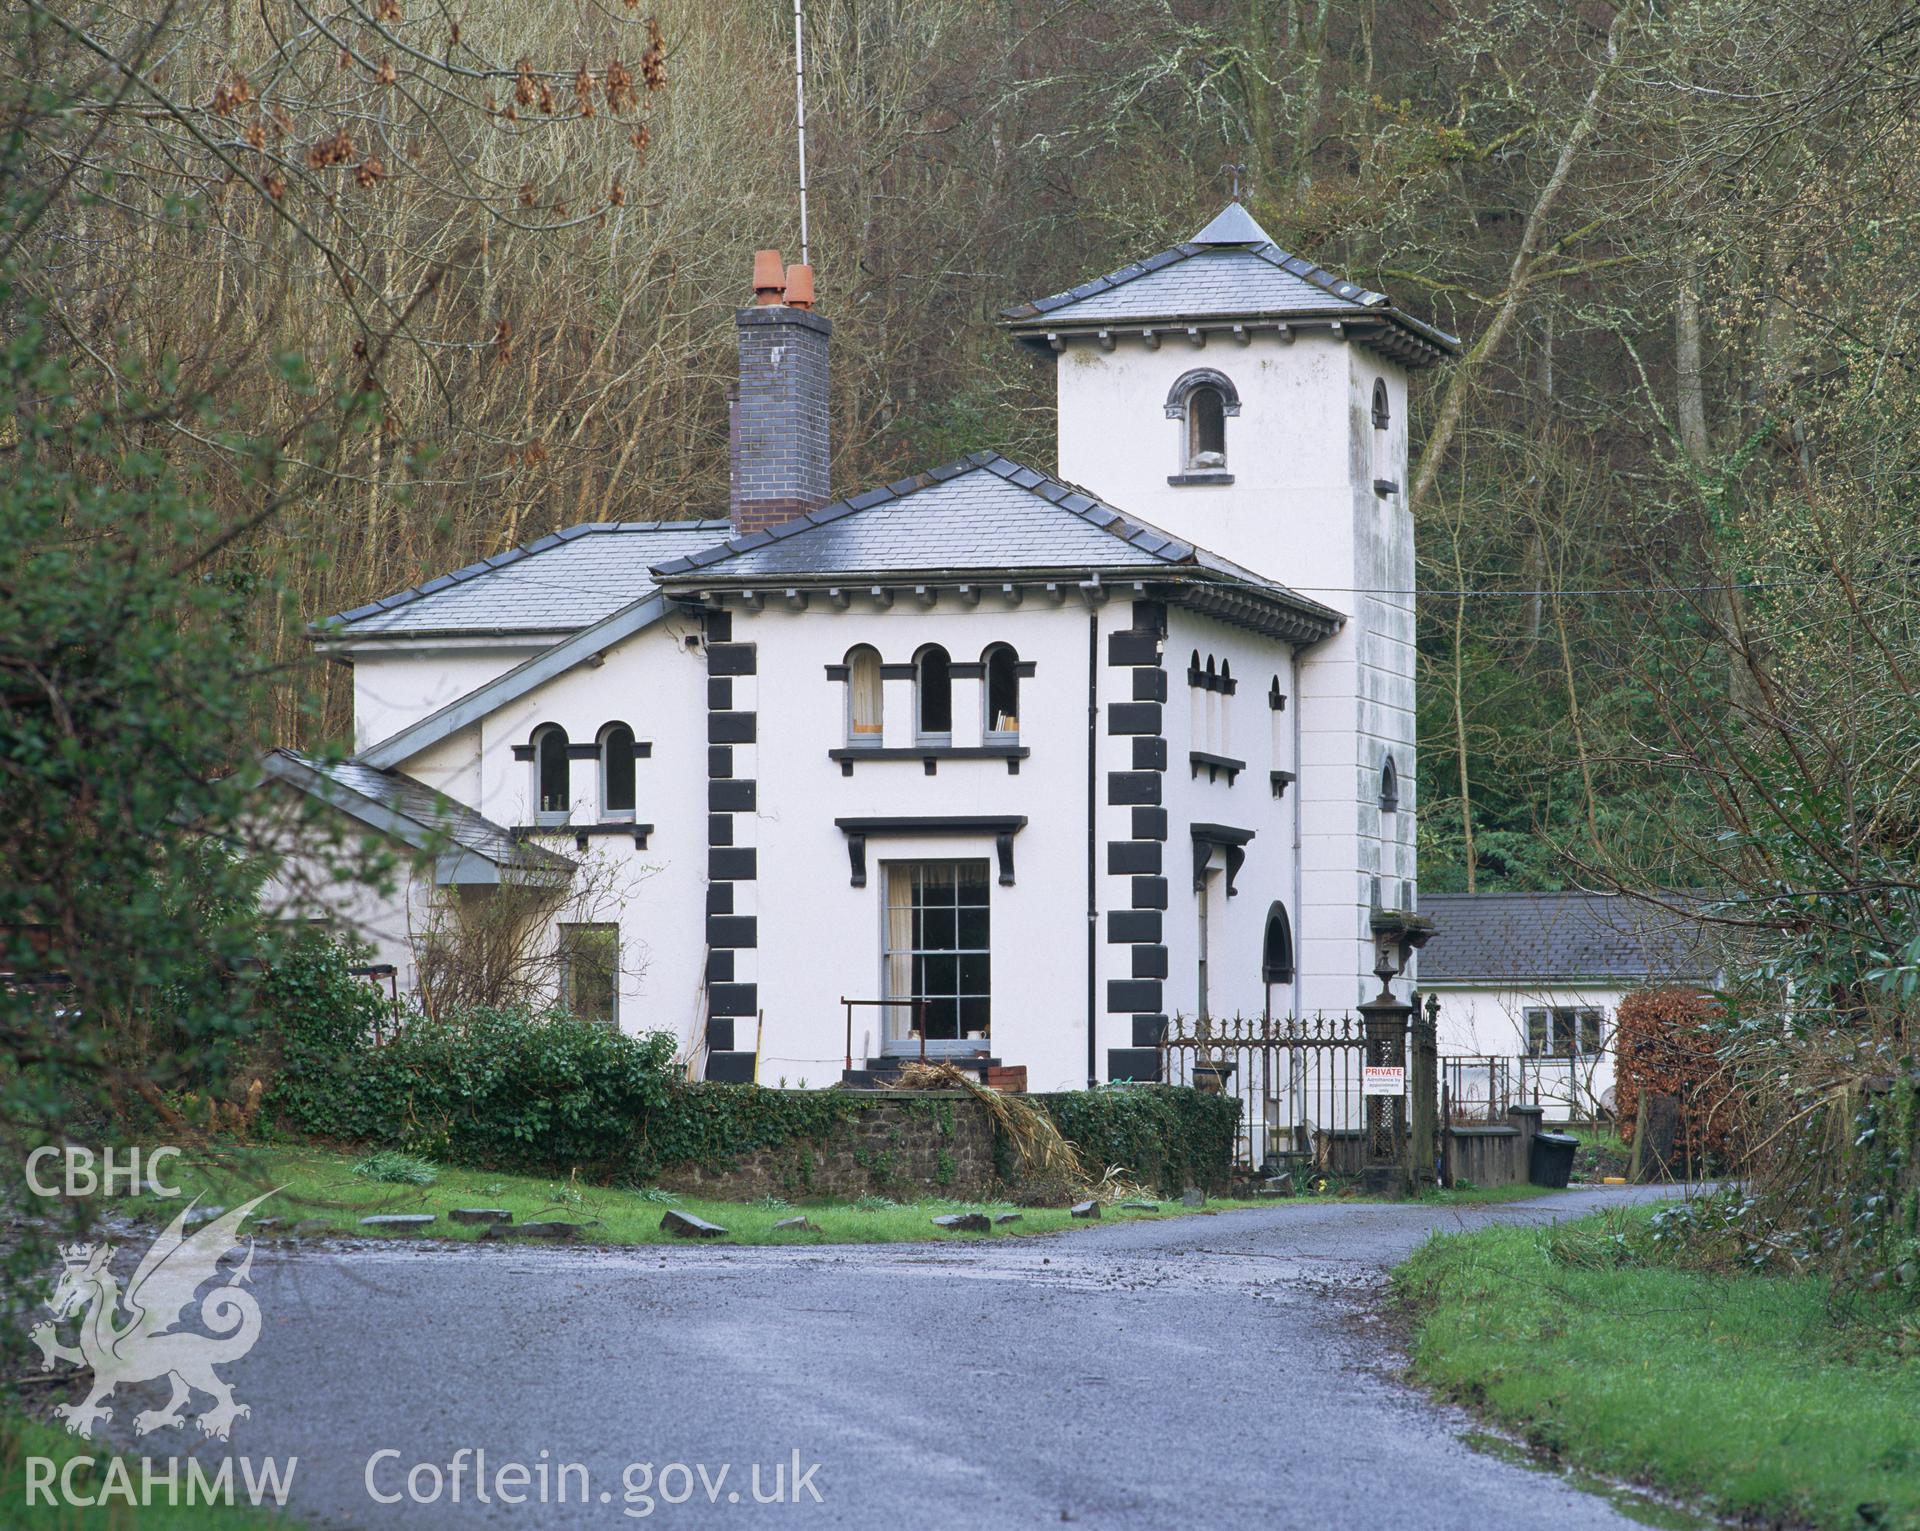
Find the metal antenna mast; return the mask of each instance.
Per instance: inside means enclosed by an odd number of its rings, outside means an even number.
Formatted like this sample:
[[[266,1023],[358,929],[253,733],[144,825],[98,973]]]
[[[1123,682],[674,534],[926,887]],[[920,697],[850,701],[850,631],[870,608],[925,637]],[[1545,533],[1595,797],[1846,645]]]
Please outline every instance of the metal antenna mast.
[[[807,198],[806,127],[804,81],[802,0],[794,0],[796,99],[796,113],[799,175],[800,251],[802,265],[810,265]]]

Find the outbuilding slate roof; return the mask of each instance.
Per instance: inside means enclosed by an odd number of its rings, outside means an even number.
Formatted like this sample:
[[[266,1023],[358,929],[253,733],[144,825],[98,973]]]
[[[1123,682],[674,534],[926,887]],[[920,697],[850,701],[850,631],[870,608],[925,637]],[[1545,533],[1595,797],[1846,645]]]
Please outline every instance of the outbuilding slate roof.
[[[714,545],[731,530],[725,519],[620,523],[589,523],[569,528],[324,620],[314,630],[321,637],[418,636],[433,634],[552,633],[582,628],[647,595],[656,587],[649,571],[654,564]]]
[[[1419,955],[1420,982],[1508,987],[1584,981],[1620,985],[1667,981],[1712,983],[1719,966],[1701,923],[1660,904],[1624,896],[1575,892],[1534,893],[1500,892],[1479,894],[1421,894],[1418,912],[1432,919],[1436,930]],[[1699,900],[1682,894],[1663,902],[1691,905]]]
[[[355,760],[331,761],[282,748],[269,751],[261,765],[267,778],[282,781],[393,834],[418,849],[457,847],[497,870],[560,874],[570,873],[575,865],[568,858],[516,838],[511,831],[412,777]],[[486,880],[467,875],[447,875],[442,882],[469,882]]]
[[[1393,352],[1411,365],[1423,365],[1458,350],[1458,339],[1395,308],[1385,294],[1366,289],[1277,246],[1245,209],[1235,202],[1191,240],[1066,290],[1003,310],[1003,322],[1023,338],[1034,339],[1034,331],[1227,319],[1351,318],[1402,332]]]
[[[1331,633],[1340,615],[1280,584],[1123,514],[1082,489],[993,453],[978,453],[922,474],[830,504],[786,523],[659,565],[652,571],[665,587],[710,583],[736,586],[760,581],[889,578],[911,574],[996,576],[1058,571],[1208,579],[1284,603]]]

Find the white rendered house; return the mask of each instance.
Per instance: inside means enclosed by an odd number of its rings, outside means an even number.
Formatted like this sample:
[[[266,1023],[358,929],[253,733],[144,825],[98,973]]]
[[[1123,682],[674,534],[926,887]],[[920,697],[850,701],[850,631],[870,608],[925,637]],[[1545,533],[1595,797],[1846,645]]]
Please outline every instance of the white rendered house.
[[[526,871],[527,850],[594,867],[616,894],[592,923],[620,955],[600,1009],[626,1028],[673,1030],[708,1078],[752,1077],[807,1083],[918,1051],[1026,1067],[1034,1089],[1154,1076],[1165,1017],[1347,1010],[1372,992],[1371,911],[1414,907],[1413,542],[1404,492],[1408,374],[1453,352],[1453,339],[1281,249],[1235,204],[1190,242],[1005,315],[1005,329],[1058,374],[1058,477],[984,453],[836,501],[828,489],[828,319],[811,310],[811,274],[756,262],[756,304],[738,312],[740,373],[731,408],[731,520],[581,525],[329,620],[315,637],[355,677],[355,758],[343,769],[277,753],[269,769],[363,822],[414,841],[436,821],[458,840],[408,897],[474,896]],[[409,977],[410,952],[396,941],[385,954]]]

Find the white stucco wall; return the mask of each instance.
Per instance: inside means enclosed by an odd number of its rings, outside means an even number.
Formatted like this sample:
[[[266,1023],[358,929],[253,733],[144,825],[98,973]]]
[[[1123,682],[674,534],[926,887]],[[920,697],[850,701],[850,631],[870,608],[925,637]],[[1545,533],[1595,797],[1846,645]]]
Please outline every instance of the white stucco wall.
[[[368,748],[521,663],[538,649],[527,645],[359,648],[352,652],[354,699],[354,743],[357,751]]]
[[[1173,339],[1150,351],[1139,338],[1121,337],[1111,352],[1077,339],[1057,359],[1061,473],[1165,530],[1235,560],[1347,615],[1341,633],[1301,655],[1298,683],[1300,762],[1302,898],[1293,914],[1302,974],[1298,1004],[1305,1010],[1345,1011],[1374,991],[1368,921],[1377,876],[1384,907],[1411,906],[1415,883],[1414,567],[1412,518],[1405,504],[1407,391],[1405,370],[1360,346],[1308,331],[1289,343],[1262,331],[1243,346],[1217,339],[1199,349]],[[1184,424],[1165,416],[1166,401],[1182,377],[1198,367],[1220,372],[1234,384],[1242,408],[1226,422],[1228,485],[1169,484],[1180,469]],[[1382,456],[1401,492],[1378,496],[1371,400],[1376,378],[1387,384],[1391,421]],[[1379,771],[1389,749],[1397,761],[1401,808],[1389,817],[1379,813]]]
[[[1591,1116],[1594,1105],[1610,1108],[1615,1077],[1614,1058],[1615,1016],[1626,991],[1616,986],[1531,984],[1518,979],[1510,985],[1430,986],[1440,1001],[1438,1039],[1444,1077],[1448,1058],[1488,1057],[1506,1060],[1517,1101],[1525,1069],[1525,1092],[1546,1107],[1549,1121]],[[1597,1009],[1601,1014],[1600,1051],[1576,1058],[1529,1058],[1525,1012],[1530,1008]],[[1454,1070],[1474,1099],[1482,1088],[1475,1070]]]
[[[885,864],[894,861],[973,859],[989,863],[994,1055],[1028,1066],[1034,1089],[1085,1084],[1086,781],[1088,613],[1076,603],[1056,609],[1037,599],[1014,609],[990,595],[972,609],[946,597],[932,611],[902,602],[886,612],[860,600],[849,610],[734,612],[733,640],[757,645],[758,674],[734,681],[734,707],[758,711],[756,745],[735,747],[734,773],[759,782],[758,812],[735,817],[736,843],[758,846],[758,878],[736,886],[736,912],[758,915],[759,946],[737,954],[736,981],[757,982],[766,1017],[762,1076],[821,1084],[837,1079],[846,1046],[842,997],[881,998]],[[848,776],[828,752],[845,745],[845,686],[825,673],[861,642],[876,647],[884,664],[907,664],[923,644],[940,643],[960,663],[978,661],[991,643],[1009,643],[1036,670],[1021,683],[1020,744],[1031,751],[1014,776],[1003,760],[941,760],[931,777],[920,759],[860,760]],[[1014,838],[1015,883],[999,886],[991,834],[874,837],[867,845],[867,886],[853,888],[847,842],[836,818],[1019,815],[1029,822]],[[892,749],[913,743],[912,682],[885,682],[884,744]],[[954,680],[954,744],[961,748],[981,742],[981,681]],[[855,1062],[878,1050],[881,1011],[855,1010]],[[1124,603],[1101,612],[1102,624],[1129,621]]]

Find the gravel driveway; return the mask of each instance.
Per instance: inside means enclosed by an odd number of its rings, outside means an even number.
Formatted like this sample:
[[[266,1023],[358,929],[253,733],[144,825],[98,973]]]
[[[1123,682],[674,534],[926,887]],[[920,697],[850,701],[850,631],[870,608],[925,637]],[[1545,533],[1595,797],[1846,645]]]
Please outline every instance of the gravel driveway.
[[[299,1456],[290,1507],[304,1521],[333,1527],[816,1526],[887,1528],[1024,1526],[1342,1528],[1628,1527],[1636,1522],[1556,1477],[1475,1452],[1461,1439],[1470,1421],[1399,1383],[1392,1329],[1375,1312],[1387,1269],[1436,1229],[1557,1220],[1650,1194],[1595,1188],[1540,1201],[1474,1208],[1306,1203],[975,1244],[787,1249],[697,1246],[602,1252],[432,1245],[258,1253],[254,1273],[265,1329],[251,1354],[225,1370],[251,1411],[228,1448],[244,1458]],[[209,1448],[169,1430],[140,1443],[146,1452]],[[144,1399],[116,1399],[119,1433]]]

